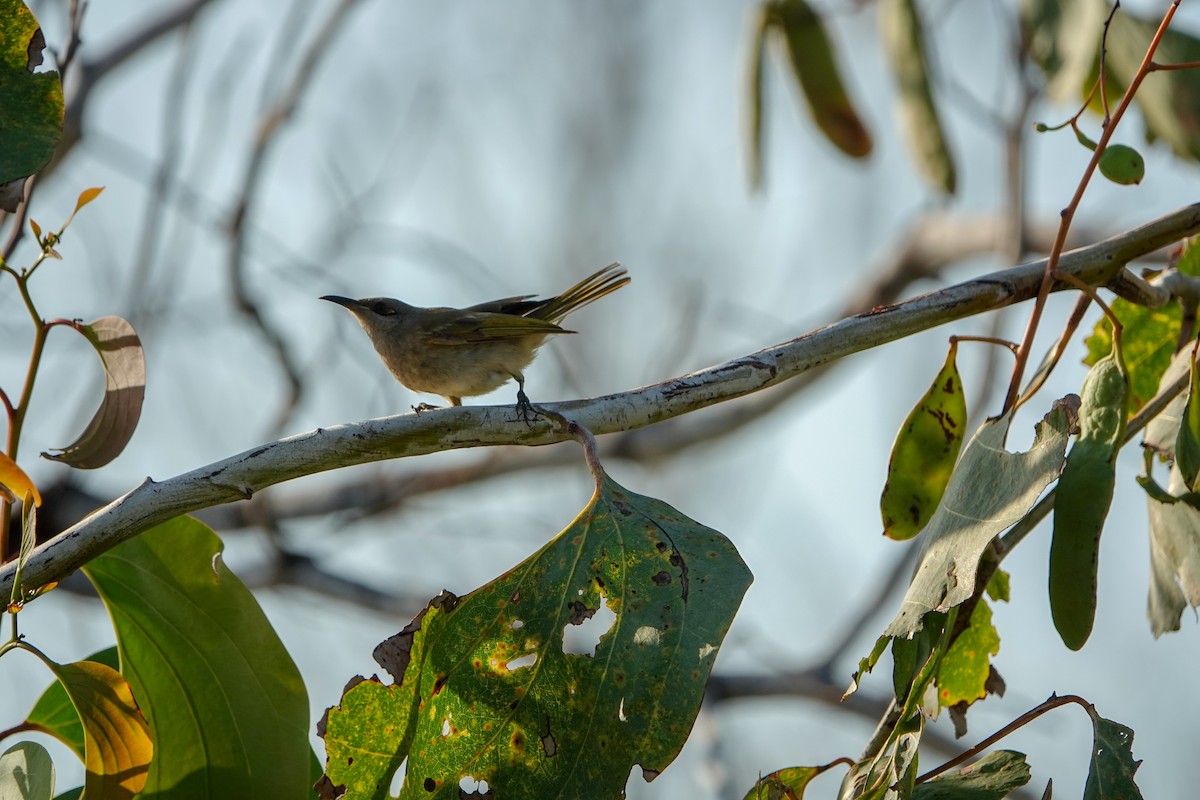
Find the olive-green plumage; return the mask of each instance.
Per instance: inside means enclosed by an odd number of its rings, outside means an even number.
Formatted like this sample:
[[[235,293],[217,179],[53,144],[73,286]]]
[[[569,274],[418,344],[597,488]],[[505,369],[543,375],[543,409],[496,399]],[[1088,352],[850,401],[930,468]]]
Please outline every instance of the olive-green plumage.
[[[458,407],[463,397],[486,394],[512,379],[518,381],[518,405],[527,408],[523,373],[548,335],[575,332],[561,328],[558,323],[573,311],[619,289],[630,282],[625,270],[615,263],[579,282],[559,296],[534,300],[532,295],[504,298],[461,309],[415,307],[393,298],[353,299],[331,295],[320,298],[342,305],[354,314],[390,371],[403,385],[415,391],[441,395]]]

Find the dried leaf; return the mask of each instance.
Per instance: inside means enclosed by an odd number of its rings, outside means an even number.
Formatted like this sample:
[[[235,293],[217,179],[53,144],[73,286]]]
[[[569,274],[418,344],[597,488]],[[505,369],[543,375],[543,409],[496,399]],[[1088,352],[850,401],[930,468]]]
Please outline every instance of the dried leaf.
[[[1021,519],[1060,472],[1071,426],[1066,406],[1061,400],[1037,426],[1035,440],[1029,451],[1017,454],[1005,451],[1004,444],[1013,413],[983,423],[967,445],[938,508],[926,528],[922,554],[918,569],[895,618],[884,633],[890,637],[909,637],[921,628],[923,615],[933,610],[943,611],[961,604],[973,594],[978,564],[986,547],[996,535]]]
[[[97,351],[105,372],[105,396],[95,416],[80,437],[72,444],[55,454],[42,453],[44,457],[81,469],[91,469],[106,465],[121,453],[131,438],[139,420],[145,391],[145,357],[139,338],[130,323],[118,316],[107,316],[81,327],[81,331]]]

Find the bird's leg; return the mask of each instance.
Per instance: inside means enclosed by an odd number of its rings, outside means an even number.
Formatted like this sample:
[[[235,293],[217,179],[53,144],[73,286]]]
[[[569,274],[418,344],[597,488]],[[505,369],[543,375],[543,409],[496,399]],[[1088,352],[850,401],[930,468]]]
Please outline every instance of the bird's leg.
[[[532,418],[536,418],[540,416],[539,412],[534,408],[524,390],[524,379],[523,375],[512,375],[518,384],[518,388],[516,409],[522,420],[528,425],[532,425]]]

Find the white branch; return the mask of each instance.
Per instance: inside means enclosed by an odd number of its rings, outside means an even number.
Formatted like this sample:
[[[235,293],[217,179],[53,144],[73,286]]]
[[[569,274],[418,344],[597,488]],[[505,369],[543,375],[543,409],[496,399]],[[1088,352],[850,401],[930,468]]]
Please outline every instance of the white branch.
[[[334,426],[270,442],[243,453],[161,482],[149,480],[37,548],[24,568],[23,583],[32,587],[58,580],[114,546],[170,518],[199,509],[248,498],[267,487],[310,474],[370,462],[420,455],[444,450],[495,445],[547,445],[572,438],[560,425],[545,417],[530,426],[516,419],[511,407],[458,407]],[[789,341],[691,374],[620,394],[541,406],[578,423],[597,435],[642,427],[770,387],[821,365],[937,326],[1035,297],[1046,263],[1042,259],[851,317]],[[1096,286],[1107,284],[1132,260],[1200,231],[1200,207],[1198,203],[1105,241],[1064,254],[1058,268]],[[10,562],[0,572],[0,596],[9,596],[16,564]],[[1059,283],[1054,290],[1072,288]]]

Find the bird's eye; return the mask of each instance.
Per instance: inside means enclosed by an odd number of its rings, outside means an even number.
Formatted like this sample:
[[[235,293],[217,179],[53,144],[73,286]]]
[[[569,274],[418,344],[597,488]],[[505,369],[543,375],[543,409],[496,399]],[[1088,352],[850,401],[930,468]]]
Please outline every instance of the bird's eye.
[[[381,301],[377,301],[371,305],[371,310],[375,313],[382,316],[390,316],[395,314],[395,310],[391,308],[385,303]]]

